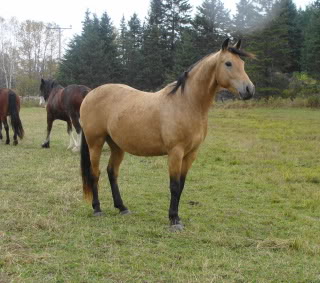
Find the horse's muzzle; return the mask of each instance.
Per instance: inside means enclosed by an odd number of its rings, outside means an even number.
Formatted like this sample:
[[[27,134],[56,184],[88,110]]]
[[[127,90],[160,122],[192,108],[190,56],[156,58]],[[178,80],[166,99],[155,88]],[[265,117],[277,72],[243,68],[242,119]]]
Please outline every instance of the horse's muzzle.
[[[248,100],[252,98],[254,96],[255,92],[255,88],[253,84],[251,84],[246,86],[244,91],[243,92],[239,92],[240,99],[243,100]]]

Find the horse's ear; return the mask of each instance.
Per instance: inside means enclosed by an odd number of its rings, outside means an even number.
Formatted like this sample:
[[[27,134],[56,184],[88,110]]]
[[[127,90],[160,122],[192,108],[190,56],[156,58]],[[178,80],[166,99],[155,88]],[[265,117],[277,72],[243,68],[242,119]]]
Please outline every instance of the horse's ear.
[[[44,84],[44,80],[45,79],[41,78],[41,84]]]
[[[236,49],[240,49],[241,47],[241,40],[240,38],[234,46]]]
[[[223,43],[221,48],[224,52],[227,48],[229,43],[229,38],[227,38]]]

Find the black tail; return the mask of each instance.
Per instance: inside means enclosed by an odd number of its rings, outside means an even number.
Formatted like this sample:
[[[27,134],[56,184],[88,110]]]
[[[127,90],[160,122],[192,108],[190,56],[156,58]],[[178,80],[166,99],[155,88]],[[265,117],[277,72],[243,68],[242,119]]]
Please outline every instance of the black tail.
[[[80,151],[81,159],[81,170],[83,185],[83,190],[84,198],[90,201],[91,201],[93,197],[93,193],[94,177],[92,174],[91,167],[90,154],[87,142],[84,134],[82,130],[81,135],[81,147]]]
[[[20,119],[18,106],[17,102],[17,98],[16,94],[12,91],[10,89],[9,94],[9,107],[8,107],[10,118],[11,116],[11,125],[14,132],[20,139],[22,139],[24,135],[24,130]]]

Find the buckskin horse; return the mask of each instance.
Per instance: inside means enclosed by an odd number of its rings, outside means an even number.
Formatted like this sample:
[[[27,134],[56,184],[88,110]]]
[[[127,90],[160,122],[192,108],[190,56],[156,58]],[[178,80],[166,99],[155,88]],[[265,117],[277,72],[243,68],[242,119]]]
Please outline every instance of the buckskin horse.
[[[43,148],[50,148],[50,136],[54,120],[59,119],[67,122],[67,131],[69,135],[70,139],[68,149],[73,148],[73,151],[77,151],[80,146],[80,139],[81,127],[79,121],[79,112],[80,106],[84,98],[90,90],[88,87],[81,85],[70,85],[64,88],[57,81],[53,80],[47,80],[41,79],[40,90],[40,105],[46,103],[47,119],[47,134],[46,139],[42,145]],[[72,125],[73,125],[79,138],[75,139],[72,132]]]
[[[9,129],[7,118],[7,116],[10,116],[10,122],[12,129],[14,133],[13,140],[14,138],[13,144],[16,145],[18,144],[18,136],[21,140],[24,135],[24,131],[21,120],[19,115],[20,107],[20,99],[18,95],[12,90],[7,88],[0,88],[0,140],[4,139],[3,138],[2,133],[2,123],[6,132],[6,144],[10,144]]]
[[[122,84],[106,84],[96,88],[87,95],[80,108],[80,118],[83,131],[81,138],[81,167],[84,197],[92,202],[93,212],[97,216],[102,214],[98,196],[99,166],[102,149],[105,142],[109,145],[111,151],[107,170],[113,198],[114,207],[120,210],[120,214],[126,214],[131,213],[124,204],[119,191],[117,180],[119,172],[119,167],[124,157],[125,152],[139,156],[155,156],[168,155],[168,161],[171,198],[169,210],[170,229],[174,231],[182,230],[183,226],[178,214],[179,200],[185,184],[187,173],[196,157],[200,145],[206,137],[207,132],[208,112],[216,93],[219,88],[225,88],[237,93],[240,99],[246,100],[253,97],[255,89],[244,69],[244,63],[240,57],[253,57],[253,55],[240,49],[241,40],[233,46],[229,46],[229,39],[225,39],[219,52],[208,55],[189,68],[177,81],[154,93],[143,92]]]

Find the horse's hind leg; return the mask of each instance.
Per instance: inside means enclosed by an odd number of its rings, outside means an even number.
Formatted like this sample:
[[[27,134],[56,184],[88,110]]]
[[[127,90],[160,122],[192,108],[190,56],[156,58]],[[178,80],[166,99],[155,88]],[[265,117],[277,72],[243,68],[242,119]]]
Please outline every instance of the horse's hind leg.
[[[73,151],[79,151],[80,146],[80,142],[81,126],[79,120],[79,115],[75,114],[73,114],[72,116],[71,114],[71,118],[72,124],[74,127],[76,131],[77,135],[77,140],[74,140],[75,148],[74,146]]]
[[[71,149],[76,143],[74,138],[73,135],[72,128],[72,124],[70,120],[65,121],[67,122],[67,132],[69,136],[69,144],[67,148],[67,149]]]
[[[7,119],[6,117],[3,121],[4,127],[6,134],[6,144],[10,144],[9,128],[7,120]]]
[[[13,140],[14,138],[13,145],[18,145],[18,142],[17,135],[16,131],[14,131]]]
[[[92,202],[92,206],[94,210],[94,216],[100,216],[102,213],[100,206],[100,203],[98,195],[98,185],[100,173],[100,171],[99,167],[101,154],[103,146],[105,142],[105,138],[92,138],[87,140],[89,146],[90,156],[92,174],[94,179],[94,183],[92,189],[92,193],[93,197]]]
[[[130,212],[127,208],[123,203],[119,189],[117,181],[118,176],[119,172],[119,168],[124,156],[124,151],[119,148],[113,141],[109,135],[106,140],[111,149],[111,153],[107,169],[108,176],[111,188],[114,203],[114,207],[119,209],[120,210],[120,214],[129,214]]]

